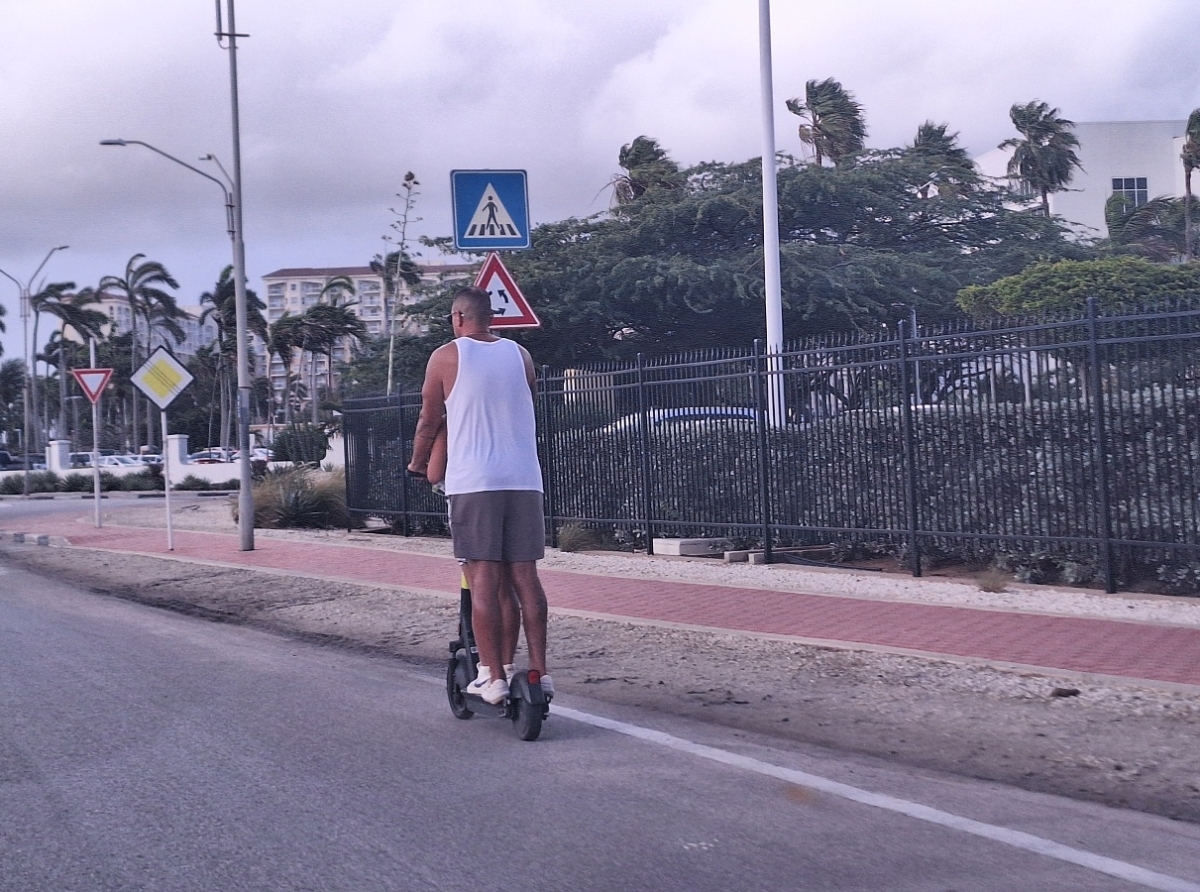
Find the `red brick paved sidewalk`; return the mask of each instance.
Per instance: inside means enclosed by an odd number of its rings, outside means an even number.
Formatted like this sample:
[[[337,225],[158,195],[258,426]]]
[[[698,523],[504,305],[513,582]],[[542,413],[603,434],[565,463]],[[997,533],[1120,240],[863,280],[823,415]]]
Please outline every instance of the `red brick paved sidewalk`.
[[[1083,618],[1047,616],[700,584],[590,575],[543,569],[542,576],[551,607],[612,616],[874,646],[1200,686],[1200,629]],[[72,545],[261,569],[281,570],[361,583],[381,583],[454,593],[458,590],[458,572],[452,558],[349,545],[288,541],[256,536],[256,551],[241,553],[237,535],[175,531],[175,552],[167,552],[165,530],[110,526],[99,530],[61,517],[40,519],[35,532],[67,537]]]

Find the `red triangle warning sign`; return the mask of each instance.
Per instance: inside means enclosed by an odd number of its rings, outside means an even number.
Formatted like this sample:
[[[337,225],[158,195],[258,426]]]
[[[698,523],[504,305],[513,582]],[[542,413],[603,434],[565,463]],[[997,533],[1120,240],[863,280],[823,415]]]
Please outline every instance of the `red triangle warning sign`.
[[[540,327],[540,322],[527,301],[520,291],[496,252],[492,252],[487,257],[474,283],[478,287],[488,291],[492,299],[493,319],[491,327],[514,327],[533,328]]]
[[[80,387],[91,403],[95,404],[111,378],[113,370],[108,368],[105,369],[73,369],[72,373]]]

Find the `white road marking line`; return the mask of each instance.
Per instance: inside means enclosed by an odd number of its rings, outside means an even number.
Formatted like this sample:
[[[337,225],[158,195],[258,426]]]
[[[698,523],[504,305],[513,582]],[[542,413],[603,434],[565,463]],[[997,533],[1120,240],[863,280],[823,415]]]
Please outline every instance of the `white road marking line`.
[[[1114,859],[1064,845],[1028,833],[977,821],[899,798],[866,790],[801,771],[782,767],[686,740],[669,734],[555,705],[553,714],[706,759],[814,789],[845,799],[984,838],[1048,857],[1080,866],[1161,892],[1200,892],[1200,885]]]

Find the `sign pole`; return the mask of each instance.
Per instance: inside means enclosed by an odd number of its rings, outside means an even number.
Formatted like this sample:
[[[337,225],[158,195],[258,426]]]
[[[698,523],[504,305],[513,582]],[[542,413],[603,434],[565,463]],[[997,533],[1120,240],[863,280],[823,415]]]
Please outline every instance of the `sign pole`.
[[[165,491],[166,520],[167,528],[168,550],[174,551],[171,500],[172,487],[170,475],[171,471],[170,452],[167,446],[168,428],[167,413],[165,409],[160,413],[161,419],[161,441],[163,445],[162,452],[163,462],[162,466]]]
[[[101,501],[102,497],[101,476],[99,461],[99,395],[92,403],[93,450],[92,454],[94,509],[94,524],[96,528],[102,528],[102,520]],[[90,368],[96,368],[96,348],[95,337],[89,339],[89,352]]]

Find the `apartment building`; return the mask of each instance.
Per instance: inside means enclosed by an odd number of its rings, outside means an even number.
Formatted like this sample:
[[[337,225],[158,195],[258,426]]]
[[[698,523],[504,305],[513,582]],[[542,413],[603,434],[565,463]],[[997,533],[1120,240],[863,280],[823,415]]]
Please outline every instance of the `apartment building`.
[[[199,348],[212,345],[217,337],[217,325],[211,320],[199,321],[204,308],[197,305],[180,305],[180,309],[187,314],[187,318],[177,321],[185,335],[183,342],[177,342],[173,336],[156,329],[150,333],[150,349],[165,345],[184,362],[195,356]],[[108,335],[114,335],[129,331],[131,327],[131,311],[127,301],[119,297],[105,296],[88,308],[103,312],[109,319]],[[144,347],[147,335],[144,320],[138,320],[138,343]]]
[[[265,313],[268,323],[272,324],[285,315],[299,316],[319,302],[331,283],[340,278],[349,280],[353,285],[353,294],[336,291],[326,294],[325,300],[351,303],[350,310],[363,321],[369,335],[379,337],[389,334],[389,320],[395,316],[399,331],[414,332],[414,324],[404,317],[404,308],[420,301],[423,295],[402,283],[394,307],[387,306],[383,277],[367,266],[349,267],[289,268],[277,270],[262,277],[262,295],[267,307]],[[422,285],[434,286],[441,283],[468,280],[476,268],[476,264],[419,264]],[[278,358],[273,358],[270,369],[272,386],[278,398],[283,392],[285,370]],[[329,384],[328,359],[317,356],[315,373],[318,392]],[[292,374],[299,377],[307,389],[311,384],[312,369],[306,365],[302,372],[298,355],[293,361]],[[265,346],[255,337],[253,346],[257,368],[268,368]],[[335,348],[333,358],[335,363],[350,361],[352,345],[345,343]]]

